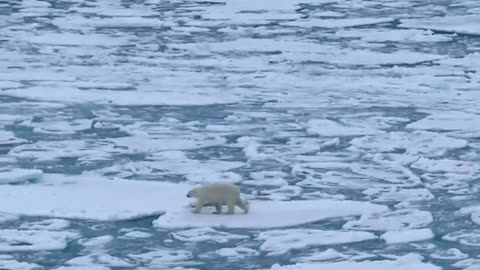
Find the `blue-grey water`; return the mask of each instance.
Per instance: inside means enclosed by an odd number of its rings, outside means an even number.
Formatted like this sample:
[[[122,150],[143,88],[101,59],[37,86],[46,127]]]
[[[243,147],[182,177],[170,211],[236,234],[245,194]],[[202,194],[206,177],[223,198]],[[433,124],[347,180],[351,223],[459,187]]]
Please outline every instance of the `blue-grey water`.
[[[340,261],[385,260],[410,253],[422,255],[423,262],[447,269],[480,267],[478,210],[463,215],[458,212],[462,207],[479,205],[480,93],[480,1],[300,0],[271,1],[235,0],[192,1],[188,0],[106,1],[0,1],[0,170],[7,172],[18,168],[42,170],[44,174],[76,175],[88,172],[101,177],[117,179],[198,183],[222,178],[240,184],[243,193],[262,200],[332,199],[366,201],[389,206],[392,213],[407,211],[404,221],[395,220],[379,229],[370,224],[359,230],[374,233],[378,238],[360,242],[317,244],[291,249],[282,254],[270,254],[261,248],[260,229],[215,229],[247,238],[216,242],[213,238],[200,241],[181,241],[172,234],[183,229],[170,230],[154,228],[151,224],[157,217],[111,222],[65,218],[70,224],[61,231],[77,231],[81,236],[58,249],[20,251],[11,247],[30,244],[4,235],[34,222],[52,219],[45,216],[23,216],[11,204],[11,212],[18,217],[0,222],[0,269],[268,269],[275,264],[294,264],[331,248],[345,256],[311,262],[319,264]],[[385,232],[400,229],[431,229],[433,237],[390,244],[379,237]],[[323,220],[288,228],[339,231],[354,230],[346,222],[358,220],[358,216]],[[243,256],[218,255],[220,249],[240,247],[251,253]],[[99,236],[112,236],[105,244],[89,246],[81,243]],[[41,178],[0,185],[0,193],[6,185],[41,185]],[[123,238],[129,230],[149,233],[143,238]],[[420,223],[414,212],[433,219],[417,226],[408,223]],[[115,257],[123,263],[101,258],[108,255]],[[105,200],[119,200],[105,193]],[[71,261],[82,256],[91,256],[83,260]]]

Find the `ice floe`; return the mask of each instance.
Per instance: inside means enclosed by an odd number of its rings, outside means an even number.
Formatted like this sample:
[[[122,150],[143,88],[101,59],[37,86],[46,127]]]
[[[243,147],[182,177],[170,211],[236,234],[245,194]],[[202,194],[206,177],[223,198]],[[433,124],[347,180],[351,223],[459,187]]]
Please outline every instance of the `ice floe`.
[[[440,260],[458,260],[465,259],[469,257],[468,255],[464,253],[460,250],[456,248],[450,248],[446,250],[438,250],[431,254],[430,255],[432,258]]]
[[[158,228],[221,227],[232,228],[268,228],[285,227],[299,225],[327,219],[360,215],[370,213],[385,212],[388,208],[385,206],[372,204],[367,202],[352,201],[318,200],[304,200],[300,201],[250,201],[250,210],[248,214],[237,213],[236,215],[212,215],[205,207],[204,214],[193,214],[191,208],[187,207],[180,208],[175,211],[168,211],[153,222],[153,225]]]
[[[232,248],[221,248],[214,252],[214,254],[223,257],[227,258],[229,260],[238,260],[243,259],[247,257],[256,256],[260,254],[260,252],[254,249],[245,247],[234,247]]]
[[[158,267],[172,266],[192,263],[187,261],[192,259],[193,255],[191,251],[178,249],[159,249],[143,253],[137,254],[131,254],[127,256],[135,261],[147,265],[148,265],[150,269]]]
[[[248,236],[229,233],[216,230],[212,228],[205,227],[203,228],[198,228],[182,231],[172,233],[172,237],[180,241],[187,242],[201,242],[206,241],[220,243],[226,243],[233,240],[240,240],[247,239]]]
[[[341,123],[330,120],[324,119],[316,119],[312,120],[309,120],[307,124],[307,133],[323,136],[337,137],[344,136],[351,136],[366,135],[382,133],[381,130],[374,129],[368,126],[348,126]]]
[[[149,92],[127,91],[103,90],[82,90],[71,87],[53,88],[41,87],[36,87],[17,89],[10,89],[2,91],[2,95],[8,96],[25,98],[42,101],[49,101],[65,103],[87,103],[110,104],[129,106],[161,105],[170,106],[183,106],[206,105],[235,103],[239,99],[232,97],[228,97],[224,95],[209,95],[189,93],[150,91]]]
[[[43,268],[39,265],[34,263],[25,262],[21,262],[13,259],[0,259],[0,269],[17,270],[35,270],[41,269]]]
[[[362,270],[366,269],[373,270],[383,270],[387,269],[396,270],[414,270],[418,269],[427,270],[441,270],[442,268],[429,263],[422,262],[422,257],[414,254],[407,254],[409,255],[402,256],[394,260],[377,260],[373,261],[351,262],[345,261],[347,262],[321,263],[302,263],[291,265],[286,265],[282,266],[278,264],[273,265],[269,270],[315,270],[319,269],[326,270]]]
[[[358,219],[349,221],[343,225],[343,229],[350,229],[370,231],[379,231],[402,230],[409,230],[423,228],[433,223],[433,217],[430,212],[413,209],[401,209],[399,210],[385,212],[364,214]]]
[[[162,182],[132,181],[124,180],[110,180],[94,174],[77,176],[55,175],[45,174],[41,183],[32,185],[0,186],[0,212],[31,216],[40,216],[62,218],[102,220],[125,220],[161,214],[171,207],[178,208],[177,204],[183,202],[186,194],[190,187],[184,184],[177,184]]]
[[[480,245],[480,230],[478,229],[473,229],[471,230],[465,229],[463,230],[462,230],[451,232],[443,236],[442,239],[448,241],[457,242],[463,245],[470,246],[479,247]]]
[[[480,20],[479,16],[475,14],[475,15],[441,16],[427,18],[409,19],[402,19],[399,27],[412,28],[434,30],[434,31],[473,35],[480,35]]]
[[[377,42],[379,43],[388,41],[393,42],[409,43],[424,42],[447,42],[452,40],[452,37],[435,33],[429,30],[405,29],[379,29],[343,29],[336,32],[335,35],[340,37],[351,38],[360,38],[361,41],[368,42]]]
[[[377,237],[374,233],[355,231],[329,231],[309,229],[288,229],[286,230],[275,230],[262,232],[258,235],[258,239],[265,241],[260,247],[261,251],[267,252],[271,255],[277,255],[285,253],[291,250],[299,249],[317,246],[343,244],[359,242],[377,239]]]
[[[41,179],[43,175],[43,171],[34,169],[21,169],[15,168],[17,169],[4,170],[0,171],[0,184],[8,184],[21,183],[32,180],[37,180]]]
[[[60,250],[65,248],[69,242],[80,237],[80,233],[65,231],[54,231],[24,230],[4,229],[0,231],[0,252],[27,251],[59,250]]]
[[[28,142],[26,139],[19,138],[14,135],[15,134],[10,131],[2,130],[0,130],[0,147],[1,145],[5,145],[18,144]]]
[[[58,231],[63,230],[69,227],[70,226],[70,222],[66,220],[62,219],[47,219],[42,221],[34,222],[26,222],[22,223],[19,227],[19,229],[34,230],[43,230]]]
[[[349,142],[353,145],[352,150],[356,149],[380,152],[391,152],[405,150],[404,154],[409,155],[438,156],[443,156],[447,150],[460,149],[466,147],[469,143],[463,139],[452,138],[439,133],[423,131],[415,131],[410,133],[401,131],[403,132],[392,132],[355,138]]]
[[[397,231],[389,231],[382,234],[380,238],[384,240],[388,244],[398,244],[411,242],[422,241],[428,240],[434,237],[432,230],[428,228],[422,229],[405,230]]]

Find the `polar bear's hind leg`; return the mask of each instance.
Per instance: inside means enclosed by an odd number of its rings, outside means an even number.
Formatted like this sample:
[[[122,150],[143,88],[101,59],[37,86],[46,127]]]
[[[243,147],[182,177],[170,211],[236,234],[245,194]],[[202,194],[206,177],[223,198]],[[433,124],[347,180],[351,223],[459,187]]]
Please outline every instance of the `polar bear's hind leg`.
[[[213,204],[215,205],[216,212],[215,210],[214,214],[221,214],[222,212],[222,204],[218,203]]]

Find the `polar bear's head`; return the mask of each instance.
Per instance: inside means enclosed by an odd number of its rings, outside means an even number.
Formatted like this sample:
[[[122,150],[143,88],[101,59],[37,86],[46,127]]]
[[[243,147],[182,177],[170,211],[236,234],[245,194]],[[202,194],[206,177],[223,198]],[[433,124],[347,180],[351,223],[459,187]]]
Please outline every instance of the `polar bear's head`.
[[[198,188],[194,188],[190,190],[186,195],[187,198],[197,197],[198,193]]]

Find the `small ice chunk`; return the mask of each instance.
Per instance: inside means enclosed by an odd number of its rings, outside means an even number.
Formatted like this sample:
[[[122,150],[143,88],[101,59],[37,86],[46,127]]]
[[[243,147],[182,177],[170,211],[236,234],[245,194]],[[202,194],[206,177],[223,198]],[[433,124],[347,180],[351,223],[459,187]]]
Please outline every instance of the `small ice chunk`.
[[[438,250],[434,252],[436,253],[430,254],[430,257],[435,259],[442,260],[458,260],[465,259],[469,257],[468,255],[464,253],[460,250],[456,248],[450,248],[446,250]]]
[[[84,246],[84,247],[96,249],[98,248],[102,248],[109,243],[114,240],[114,237],[110,235],[102,235],[104,236],[100,236],[93,238],[85,239],[81,239],[78,241],[80,245]]]
[[[228,233],[219,231],[212,228],[205,227],[203,228],[198,228],[172,233],[172,236],[176,239],[180,241],[189,242],[202,242],[204,241],[220,243],[226,243],[233,240],[240,240],[249,238],[248,236]]]
[[[324,261],[328,261],[338,259],[345,259],[350,257],[334,249],[330,248],[326,250],[325,251],[319,252],[307,257],[302,258],[299,260],[295,260],[298,262],[307,262]]]
[[[128,232],[121,236],[118,237],[121,239],[141,239],[148,238],[152,237],[152,234],[150,233],[139,231],[130,231],[132,232]]]
[[[431,229],[427,228],[422,229],[405,230],[397,231],[389,231],[381,235],[381,240],[382,239],[388,244],[396,244],[427,240],[431,239],[435,236],[434,235]]]
[[[448,241],[457,242],[464,245],[471,246],[480,247],[480,229],[475,229],[471,230],[465,229],[466,230],[461,230],[454,232],[449,233],[442,237],[442,239]]]
[[[0,231],[0,252],[28,251],[59,250],[60,250],[65,248],[69,242],[80,237],[78,233],[66,231],[50,231],[28,230],[23,230],[5,229]]]
[[[214,252],[216,254],[219,256],[228,258],[230,260],[234,260],[243,259],[247,257],[255,256],[259,255],[259,251],[250,248],[244,247],[235,247],[233,248],[222,248]]]
[[[31,180],[39,180],[43,176],[43,172],[42,170],[32,169],[11,169],[9,170],[4,170],[0,171],[0,184],[7,184],[20,183],[25,182]]]
[[[264,243],[260,246],[260,250],[268,252],[275,255],[282,254],[291,250],[299,249],[316,246],[340,244],[353,243],[376,239],[378,238],[373,233],[354,231],[328,231],[309,229],[287,229],[285,230],[276,230],[261,232],[258,236],[258,240],[264,240]]]
[[[171,249],[160,249],[158,250],[152,251],[140,254],[132,254],[128,255],[128,257],[138,262],[143,264],[147,264],[153,267],[157,266],[158,267],[164,267],[167,265],[175,264],[187,261],[193,258],[191,251],[176,249],[175,250]]]

